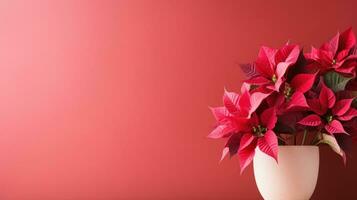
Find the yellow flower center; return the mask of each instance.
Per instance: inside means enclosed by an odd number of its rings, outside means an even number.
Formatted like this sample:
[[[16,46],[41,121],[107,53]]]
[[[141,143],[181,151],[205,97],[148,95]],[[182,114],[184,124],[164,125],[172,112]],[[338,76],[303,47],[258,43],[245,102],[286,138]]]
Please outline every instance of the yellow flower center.
[[[328,115],[326,118],[327,122],[329,123],[333,120],[333,116],[332,115]]]
[[[293,88],[291,87],[290,86],[287,82],[285,85],[284,92],[284,94],[285,98],[289,100],[291,97],[293,93]]]
[[[275,74],[273,75],[271,80],[275,83],[276,83],[277,79],[277,78]]]
[[[267,128],[263,127],[260,125],[256,126],[253,127],[253,132],[256,137],[263,137],[265,133],[267,130]]]

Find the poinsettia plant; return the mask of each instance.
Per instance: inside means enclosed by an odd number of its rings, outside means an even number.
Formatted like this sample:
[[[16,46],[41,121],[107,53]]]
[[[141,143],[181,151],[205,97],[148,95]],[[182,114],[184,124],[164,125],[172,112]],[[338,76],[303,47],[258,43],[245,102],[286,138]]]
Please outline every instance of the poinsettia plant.
[[[211,108],[213,114],[217,122],[215,128],[207,137],[216,139],[225,137],[227,141],[223,150],[221,160],[228,155],[233,156],[237,154],[240,162],[241,172],[252,162],[256,148],[278,161],[278,145],[314,145],[327,144],[346,161],[346,157],[352,141],[357,141],[357,80],[356,76],[357,56],[356,38],[351,28],[338,34],[329,41],[325,43],[318,49],[313,47],[309,53],[304,53],[298,45],[292,44],[286,44],[278,49],[262,46],[254,63],[241,65],[243,72],[247,75],[247,79],[243,82],[240,93],[225,91],[223,97],[223,106]]]

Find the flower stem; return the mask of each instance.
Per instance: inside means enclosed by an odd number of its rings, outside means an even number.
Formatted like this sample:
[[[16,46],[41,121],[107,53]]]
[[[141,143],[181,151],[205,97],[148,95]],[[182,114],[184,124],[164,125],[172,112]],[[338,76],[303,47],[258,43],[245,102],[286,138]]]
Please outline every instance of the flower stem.
[[[321,137],[321,129],[316,133],[315,137],[312,142],[312,145],[317,145],[317,144]]]
[[[304,145],[307,133],[307,130],[305,128],[303,136],[302,143],[301,145]]]
[[[284,142],[286,144],[287,143],[285,139],[278,135],[277,134],[277,138]]]

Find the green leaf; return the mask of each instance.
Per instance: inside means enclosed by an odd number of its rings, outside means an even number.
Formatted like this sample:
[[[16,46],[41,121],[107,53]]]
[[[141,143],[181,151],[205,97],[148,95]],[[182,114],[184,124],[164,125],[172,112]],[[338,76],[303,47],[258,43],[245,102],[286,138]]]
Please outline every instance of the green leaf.
[[[354,98],[352,105],[354,108],[357,108],[357,91],[352,91],[352,93],[351,91],[352,95]]]
[[[337,141],[334,136],[327,134],[322,134],[322,138],[321,139],[317,144],[326,144],[330,146],[333,151],[334,151],[343,158],[345,164],[346,160],[346,157],[345,153],[339,145]]]
[[[335,92],[341,91],[345,89],[346,85],[352,78],[353,77],[346,77],[336,72],[331,71],[331,72],[326,73],[324,76],[324,80],[327,86],[333,90]]]

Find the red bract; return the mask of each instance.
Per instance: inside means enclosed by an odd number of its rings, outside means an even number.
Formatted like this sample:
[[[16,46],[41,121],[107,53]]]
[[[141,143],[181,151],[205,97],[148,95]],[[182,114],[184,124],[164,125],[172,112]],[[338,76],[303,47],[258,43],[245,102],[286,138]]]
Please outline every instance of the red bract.
[[[236,93],[232,92],[227,92],[226,90],[223,97],[223,101],[224,105],[223,107],[210,108],[217,121],[217,125],[215,129],[207,136],[210,138],[221,138],[230,136],[232,133],[237,132],[241,129],[240,126],[240,120],[245,119],[241,117],[245,111],[243,108],[242,110],[240,105],[244,103],[244,95],[243,98]]]
[[[278,147],[278,141],[276,136],[273,130],[277,121],[277,118],[275,108],[270,108],[266,110],[259,116],[255,113],[253,114],[251,119],[247,122],[244,130],[242,130],[243,134],[238,152],[240,162],[241,172],[243,172],[246,167],[250,164],[255,153],[255,148],[258,146],[260,150],[273,158],[277,161]]]
[[[341,121],[346,121],[350,120],[357,115],[357,110],[351,107],[351,102],[352,104],[353,99],[344,99],[337,101],[335,96],[332,90],[330,89],[322,82],[320,94],[318,99],[314,99],[308,100],[308,105],[309,103],[310,109],[316,114],[311,114],[307,116],[297,123],[307,126],[311,126],[315,127],[318,126],[323,125],[324,129],[330,134],[347,133],[344,129]]]
[[[239,132],[242,128],[242,124],[246,119],[250,117],[253,112],[257,109],[260,104],[266,97],[270,95],[270,93],[256,92],[251,92],[247,90],[245,85],[242,86],[242,95],[232,92],[225,91],[223,98],[223,102],[224,106],[222,107],[211,108],[212,112],[216,119],[218,123],[216,127],[207,137],[214,138],[220,138],[230,136],[234,132]]]
[[[286,72],[291,65],[295,64],[299,56],[300,52],[299,46],[295,45],[287,45],[278,50],[267,47],[263,47],[260,49],[258,57],[255,63],[255,67],[258,74],[252,77],[245,82],[254,85],[258,85],[267,88],[271,90],[279,91],[280,87],[285,80],[284,76]]]
[[[229,137],[224,150],[222,154],[222,159],[230,152],[231,157],[236,153],[240,143],[241,131],[246,129],[245,125],[253,112],[257,109],[260,104],[270,93],[254,92],[250,92],[246,89],[246,85],[242,85],[242,94],[240,97],[237,93],[225,91],[223,98],[223,102],[224,106],[222,107],[211,108],[212,112],[215,117],[217,121],[217,126],[207,137],[215,139],[220,138]]]
[[[309,108],[305,98],[304,93],[311,89],[311,88],[314,83],[316,74],[298,74],[291,80],[290,84],[286,82],[284,83],[282,91],[273,95],[267,99],[270,106],[275,106],[277,109],[278,115],[284,114],[284,113]]]
[[[328,42],[324,44],[318,49],[312,48],[311,53],[306,54],[306,57],[314,61],[321,73],[329,70],[333,70],[337,72],[342,73],[349,75],[355,76],[357,63],[356,61],[357,55],[355,50],[356,44],[356,39],[351,27],[342,33],[337,33],[335,37],[334,37]]]

